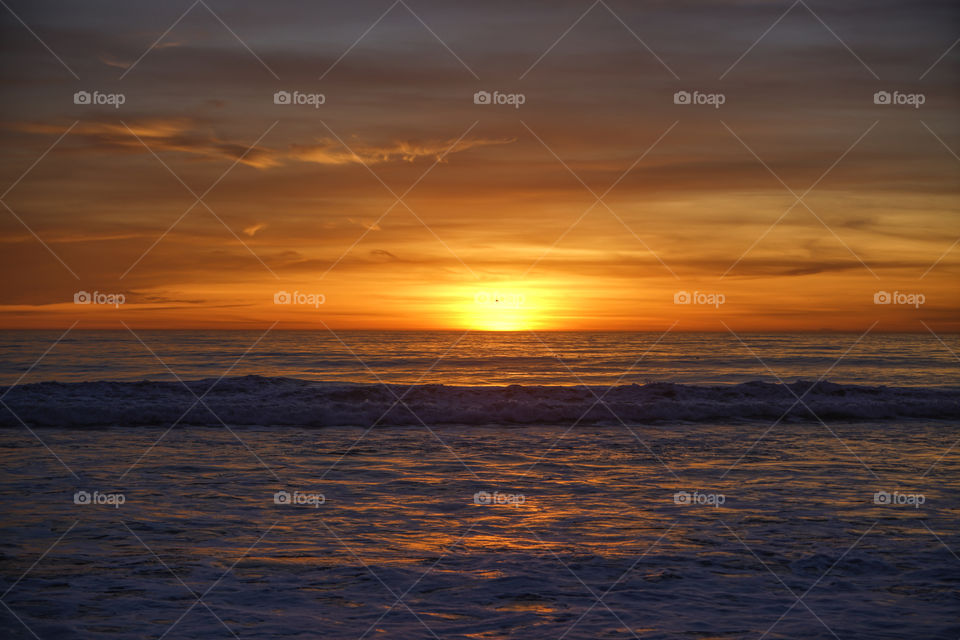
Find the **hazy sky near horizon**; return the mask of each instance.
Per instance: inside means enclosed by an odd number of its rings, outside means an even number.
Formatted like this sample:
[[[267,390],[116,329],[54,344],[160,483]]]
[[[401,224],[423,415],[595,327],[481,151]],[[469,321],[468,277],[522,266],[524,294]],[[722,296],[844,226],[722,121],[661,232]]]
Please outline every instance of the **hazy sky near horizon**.
[[[13,0],[0,10],[2,66],[0,259],[7,276],[0,287],[0,327],[65,328],[79,318],[79,327],[265,327],[277,320],[286,328],[662,329],[707,330],[846,330],[945,331],[960,331],[960,210],[960,45],[960,6],[953,2],[720,1],[716,2],[339,2],[28,2]],[[73,304],[77,291],[123,294],[123,306]],[[123,105],[74,103],[77,91],[123,95]],[[523,105],[475,103],[477,91],[523,95]],[[324,95],[324,104],[275,104],[275,92]],[[278,292],[323,296],[323,304],[274,304]],[[676,104],[676,92],[722,96],[723,104]],[[681,292],[720,296],[720,304],[675,304]],[[906,100],[923,104],[876,104],[877,91]],[[878,291],[903,294],[891,304],[874,304]]]

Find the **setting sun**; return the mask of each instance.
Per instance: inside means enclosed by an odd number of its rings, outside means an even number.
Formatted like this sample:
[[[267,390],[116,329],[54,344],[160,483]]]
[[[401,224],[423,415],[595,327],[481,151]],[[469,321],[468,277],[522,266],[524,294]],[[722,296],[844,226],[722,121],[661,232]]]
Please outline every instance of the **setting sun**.
[[[474,291],[469,297],[461,312],[461,324],[466,328],[478,331],[520,331],[544,328],[544,320],[538,312],[542,310],[535,307],[532,301],[532,296],[520,289],[507,287]]]

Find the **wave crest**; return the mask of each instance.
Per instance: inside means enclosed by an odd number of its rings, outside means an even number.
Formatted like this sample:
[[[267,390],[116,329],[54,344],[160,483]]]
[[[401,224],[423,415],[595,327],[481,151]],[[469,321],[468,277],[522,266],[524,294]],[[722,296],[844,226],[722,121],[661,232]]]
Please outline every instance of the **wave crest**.
[[[183,385],[175,381],[36,383],[10,388],[3,401],[10,409],[0,411],[0,426],[56,426],[60,427],[158,425],[295,425],[299,426],[456,424],[479,425],[548,424],[552,425],[672,422],[773,421],[782,418],[787,421],[845,420],[954,419],[960,414],[960,390],[952,388],[921,388],[845,385],[827,382],[780,384],[761,382],[707,386],[665,383],[608,387],[562,386],[530,386],[470,387],[433,384],[412,386],[321,383],[290,378],[250,376],[192,381]],[[794,394],[804,399],[798,404]]]

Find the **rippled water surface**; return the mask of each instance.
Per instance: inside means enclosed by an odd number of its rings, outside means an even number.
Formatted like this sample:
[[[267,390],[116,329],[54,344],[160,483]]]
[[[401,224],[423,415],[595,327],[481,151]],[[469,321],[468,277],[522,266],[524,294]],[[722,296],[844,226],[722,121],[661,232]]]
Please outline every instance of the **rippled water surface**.
[[[5,593],[0,618],[5,637],[74,638],[635,638],[955,638],[959,635],[960,463],[950,447],[960,436],[958,426],[940,423],[825,425],[778,425],[763,437],[765,425],[686,425],[567,429],[556,427],[393,427],[365,433],[356,428],[185,428],[43,429],[40,434],[49,451],[25,430],[0,431],[3,523],[0,568]],[[79,489],[97,498],[122,493],[123,505],[74,504]],[[898,496],[923,496],[923,504],[874,504],[878,490]],[[298,496],[305,504],[275,504],[279,489]]]
[[[274,331],[269,332],[137,331],[73,331],[62,337],[60,332],[0,332],[0,385],[11,385],[29,370],[22,382],[101,380],[157,380],[214,378],[223,375],[285,376],[318,381],[383,382],[403,384],[440,383],[452,385],[533,384],[558,385],[595,384],[609,385],[660,381],[698,384],[813,379],[824,376],[832,382],[900,386],[960,386],[960,374],[955,353],[960,352],[960,336],[923,334],[744,334],[529,332],[380,332]]]

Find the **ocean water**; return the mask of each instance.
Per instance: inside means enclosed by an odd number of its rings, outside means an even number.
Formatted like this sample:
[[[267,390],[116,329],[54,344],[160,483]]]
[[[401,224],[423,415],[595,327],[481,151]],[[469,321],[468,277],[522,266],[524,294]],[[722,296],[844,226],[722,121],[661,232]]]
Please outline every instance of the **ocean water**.
[[[825,378],[834,383],[903,386],[960,386],[958,359],[960,336],[924,334],[747,334],[519,332],[427,332],[273,331],[267,332],[137,331],[72,331],[58,341],[63,332],[0,332],[0,384],[12,384],[30,368],[23,381],[174,380],[173,373],[185,380],[249,375],[290,377],[315,381],[371,383],[473,385],[602,385],[662,382],[697,384],[723,384],[756,381],[778,382]],[[38,363],[38,357],[57,343]]]
[[[0,470],[0,633],[9,638],[457,638],[957,638],[960,634],[960,397],[955,336],[909,335],[745,336],[631,334],[273,333],[141,332],[71,332],[38,360],[60,333],[0,334]]]

